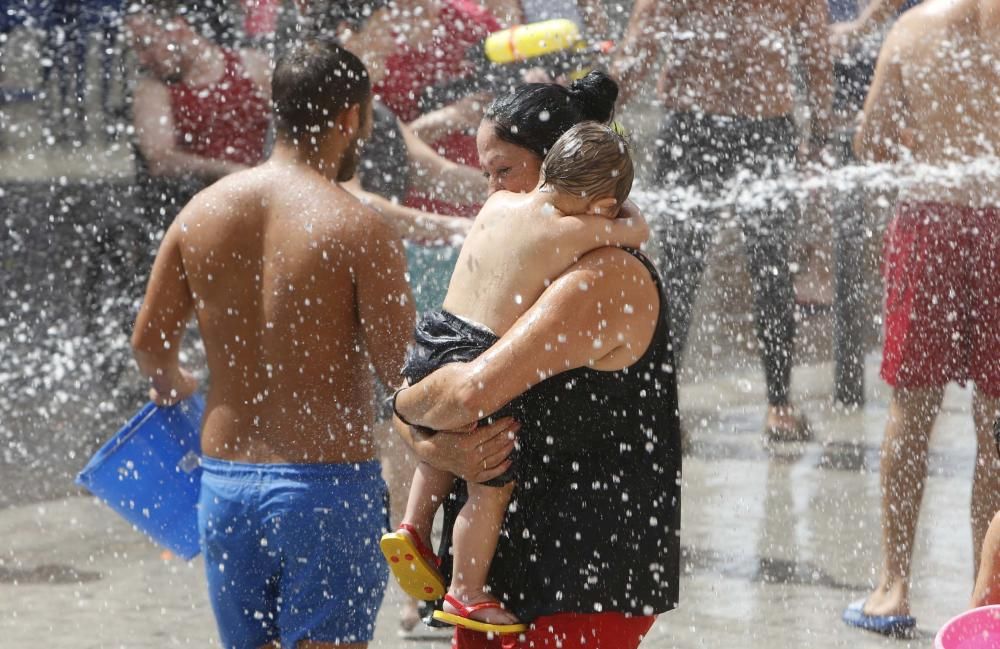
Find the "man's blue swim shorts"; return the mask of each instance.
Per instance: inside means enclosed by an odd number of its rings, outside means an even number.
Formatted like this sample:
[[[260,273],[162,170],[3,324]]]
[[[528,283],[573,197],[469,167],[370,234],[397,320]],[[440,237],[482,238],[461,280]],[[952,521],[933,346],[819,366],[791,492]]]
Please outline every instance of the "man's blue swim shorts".
[[[377,542],[388,526],[388,493],[377,461],[348,464],[247,464],[207,458],[201,459],[203,468],[199,512],[199,526],[211,601],[225,649],[250,649],[279,641],[282,647],[294,648],[299,640],[345,644],[371,641],[389,573]]]

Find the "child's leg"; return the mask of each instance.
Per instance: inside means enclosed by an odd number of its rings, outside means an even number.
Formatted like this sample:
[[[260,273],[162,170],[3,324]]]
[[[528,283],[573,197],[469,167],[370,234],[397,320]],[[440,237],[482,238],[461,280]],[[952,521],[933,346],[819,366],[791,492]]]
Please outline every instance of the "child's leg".
[[[473,483],[468,484],[469,499],[458,514],[453,532],[454,564],[452,581],[448,593],[465,604],[473,604],[494,599],[484,592],[489,570],[498,542],[500,529],[514,486],[512,482],[502,487],[494,487]],[[473,616],[480,621],[497,624],[509,624],[517,621],[513,615],[501,609],[487,609]]]
[[[439,470],[425,462],[420,462],[415,470],[402,522],[413,526],[422,541],[429,547],[433,520],[438,508],[451,491],[454,481],[454,476],[447,472]]]

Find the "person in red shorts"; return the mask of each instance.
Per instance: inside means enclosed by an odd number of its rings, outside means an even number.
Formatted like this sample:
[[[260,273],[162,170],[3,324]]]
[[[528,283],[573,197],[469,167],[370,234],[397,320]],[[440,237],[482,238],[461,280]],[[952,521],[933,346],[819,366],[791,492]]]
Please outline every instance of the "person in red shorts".
[[[657,619],[653,616],[629,616],[619,613],[587,614],[568,613],[559,613],[537,618],[526,633],[496,637],[459,628],[452,643],[452,649],[636,649]]]
[[[912,160],[916,181],[901,187],[896,212],[885,238],[885,337],[882,376],[893,389],[881,460],[883,562],[879,583],[870,596],[847,607],[843,619],[853,626],[890,635],[908,631],[916,624],[910,610],[909,591],[915,530],[927,474],[928,442],[948,382],[974,383],[973,411],[978,445],[973,481],[971,512],[975,566],[979,566],[981,545],[990,521],[1000,506],[1000,467],[991,433],[1000,407],[1000,243],[1000,128],[995,91],[1000,75],[993,63],[1000,26],[1000,0],[930,0],[902,15],[883,45],[855,144],[859,157],[882,162]]]

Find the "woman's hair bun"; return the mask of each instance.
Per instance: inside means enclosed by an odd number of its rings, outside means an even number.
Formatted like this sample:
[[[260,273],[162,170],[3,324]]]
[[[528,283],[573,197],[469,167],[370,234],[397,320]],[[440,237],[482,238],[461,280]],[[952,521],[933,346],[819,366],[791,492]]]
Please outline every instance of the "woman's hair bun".
[[[618,84],[605,73],[594,69],[584,77],[572,83],[569,89],[570,94],[576,102],[584,118],[590,120],[606,123],[610,121],[614,113],[614,107],[619,93]]]

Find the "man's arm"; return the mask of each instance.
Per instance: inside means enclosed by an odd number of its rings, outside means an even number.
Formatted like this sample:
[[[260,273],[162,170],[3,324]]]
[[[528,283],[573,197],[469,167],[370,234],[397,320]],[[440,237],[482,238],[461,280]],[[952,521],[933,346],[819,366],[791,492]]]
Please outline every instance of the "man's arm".
[[[621,85],[619,97],[619,102],[627,101],[636,91],[642,81],[654,65],[667,38],[663,32],[667,30],[669,16],[669,3],[662,0],[636,0],[622,42],[616,49],[611,66],[611,72]]]
[[[659,316],[659,294],[649,272],[638,259],[620,249],[604,248],[587,255],[548,287],[539,299],[494,346],[471,362],[446,365],[415,385],[400,392],[396,401],[397,411],[407,422],[441,430],[456,430],[494,412],[517,396],[551,376],[584,366],[609,372],[632,365],[645,351],[651,341]]]
[[[181,255],[179,219],[167,230],[155,260],[143,303],[137,318],[132,338],[132,346],[141,374],[151,381],[153,399],[162,405],[182,400],[195,391],[196,383],[192,376],[179,367],[178,355],[185,330],[194,308]]]
[[[401,130],[409,159],[409,176],[410,184],[415,190],[443,201],[460,204],[478,203],[488,193],[487,182],[478,169],[449,160],[435,151],[408,126],[400,122],[399,126]],[[482,110],[481,106],[475,109],[477,116],[475,122],[478,123]]]
[[[909,108],[905,95],[900,65],[901,61],[900,45],[903,39],[904,21],[899,21],[893,28],[883,44],[863,111],[861,122],[854,139],[854,151],[858,158],[878,162],[891,162],[899,158],[903,130],[909,120]]]
[[[262,52],[251,49],[245,49],[241,51],[241,59],[245,71],[256,87],[257,91],[266,99],[269,106],[271,98],[271,65],[270,60],[267,55]]]
[[[907,0],[871,0],[855,20],[847,22],[834,24],[831,28],[832,38],[839,50],[846,51],[851,49],[864,37],[875,32],[896,15]]]
[[[149,79],[144,79],[139,82],[134,95],[133,109],[138,148],[148,164],[153,176],[176,176],[190,174],[212,179],[217,179],[234,172],[244,169],[244,165],[221,160],[215,160],[188,153],[179,148],[176,143],[175,126],[171,112],[169,91],[163,84]]]
[[[802,0],[795,30],[798,50],[802,66],[807,78],[808,102],[810,118],[809,154],[814,155],[820,152],[827,143],[830,135],[832,114],[833,80],[828,31],[829,14],[826,0]]]
[[[359,230],[363,233],[354,249],[353,262],[357,314],[367,351],[381,381],[388,386],[398,385],[408,343],[411,339],[415,323],[415,309],[409,286],[406,280],[406,257],[401,239],[382,216],[363,206],[356,205],[363,222]]]
[[[408,239],[450,241],[454,236],[464,237],[468,233],[473,221],[468,218],[442,215],[428,212],[398,204],[382,196],[362,189],[360,184],[355,177],[350,182],[340,184],[366,206],[378,212],[392,224],[401,238]]]
[[[491,95],[484,93],[477,93],[465,97],[438,109],[424,114],[407,124],[410,132],[403,128],[404,135],[412,135],[427,143],[431,143],[452,132],[477,128],[480,122],[486,106],[492,99]]]

